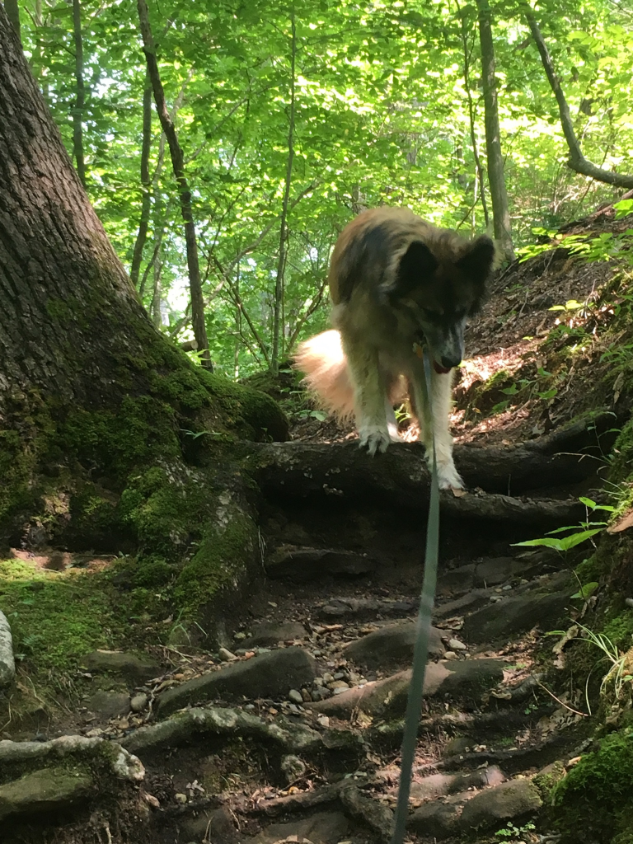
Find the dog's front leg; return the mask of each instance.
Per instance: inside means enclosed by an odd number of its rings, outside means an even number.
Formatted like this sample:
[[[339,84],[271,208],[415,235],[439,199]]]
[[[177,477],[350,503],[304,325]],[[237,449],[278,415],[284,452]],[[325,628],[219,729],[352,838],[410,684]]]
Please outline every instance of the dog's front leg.
[[[423,362],[416,360],[411,379],[414,409],[420,425],[422,439],[425,445],[428,465],[432,469],[433,457],[431,430],[432,423],[434,433],[439,485],[441,489],[464,489],[464,484],[455,466],[452,451],[452,437],[450,433],[449,421],[452,393],[453,371],[446,374],[439,374],[433,369],[431,375],[431,385],[430,406],[427,400],[424,385],[425,376]]]
[[[386,388],[383,376],[379,366],[379,356],[376,350],[363,344],[343,341],[354,390],[357,428],[359,433],[361,448],[366,448],[370,455],[386,451],[391,441],[386,410]]]

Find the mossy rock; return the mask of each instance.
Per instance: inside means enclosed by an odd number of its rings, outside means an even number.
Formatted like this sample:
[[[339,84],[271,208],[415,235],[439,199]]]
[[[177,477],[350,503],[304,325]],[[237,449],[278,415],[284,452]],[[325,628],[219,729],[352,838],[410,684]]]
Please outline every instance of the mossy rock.
[[[579,762],[556,787],[553,796],[554,818],[562,834],[562,844],[592,844],[596,841],[623,844],[630,833],[633,808],[633,729],[629,728],[608,736],[602,740],[597,750],[584,756]]]

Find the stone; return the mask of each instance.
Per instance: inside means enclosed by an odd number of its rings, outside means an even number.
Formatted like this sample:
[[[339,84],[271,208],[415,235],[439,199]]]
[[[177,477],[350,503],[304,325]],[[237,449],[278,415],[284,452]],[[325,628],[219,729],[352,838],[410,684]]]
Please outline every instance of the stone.
[[[54,767],[35,771],[0,786],[0,820],[10,817],[24,816],[30,819],[32,814],[65,809],[87,797],[93,787],[93,779],[87,771],[79,769],[74,771],[67,768]]]
[[[87,701],[88,709],[104,719],[108,719],[127,714],[130,710],[130,698],[128,694],[101,690],[94,693]]]
[[[300,691],[295,689],[291,689],[288,694],[288,699],[292,702],[296,704],[303,704],[303,697]]]
[[[186,706],[202,703],[219,698],[227,699],[245,696],[252,699],[261,698],[286,698],[290,689],[296,689],[311,683],[316,675],[316,665],[314,659],[299,647],[293,647],[273,651],[264,655],[260,654],[250,660],[233,663],[216,671],[210,672],[166,691],[158,698],[158,713],[161,717]]]
[[[223,661],[233,661],[236,659],[236,655],[224,647],[220,647],[218,652],[219,658]]]
[[[130,708],[133,712],[138,713],[144,710],[148,704],[149,698],[147,694],[143,693],[138,694],[133,696],[130,701]]]
[[[433,611],[433,619],[441,619],[464,614],[465,611],[472,612],[488,604],[491,594],[491,590],[478,589],[480,590],[472,590],[457,599],[437,605]]]
[[[12,683],[15,675],[15,662],[14,658],[12,637],[10,625],[5,615],[0,610],[0,688],[6,687]]]
[[[457,834],[461,831],[460,822],[460,815],[464,800],[450,799],[446,802],[435,802],[425,803],[411,814],[408,821],[408,829],[423,836],[440,840],[445,839]]]
[[[305,775],[307,768],[306,764],[296,755],[290,754],[282,757],[280,767],[289,785]]]
[[[191,815],[184,815],[178,819],[179,841],[189,841],[197,843],[203,841],[213,844],[234,844],[237,840],[237,829],[233,818],[226,805],[214,810],[196,808]]]
[[[498,827],[500,821],[515,820],[538,811],[542,806],[542,800],[535,784],[530,779],[515,779],[483,791],[468,801],[464,807],[461,818],[462,829],[489,828]]]
[[[467,649],[467,646],[459,640],[455,638],[451,638],[448,643],[448,647],[454,651],[462,651]]]
[[[355,820],[359,820],[377,833],[380,840],[387,841],[391,838],[393,823],[393,811],[388,807],[373,798],[365,796],[355,787],[341,788],[340,795],[340,800],[347,811]]]
[[[403,623],[390,624],[379,629],[348,645],[344,652],[345,657],[366,668],[373,669],[387,669],[408,666],[412,663],[414,646],[417,633],[417,622],[408,621]],[[429,655],[435,657],[442,656],[445,650],[442,640],[442,633],[439,629],[432,627],[429,642]]]
[[[487,643],[524,632],[538,626],[544,629],[550,629],[563,619],[569,599],[569,592],[559,592],[552,594],[529,595],[517,597],[509,597],[474,612],[465,619],[461,634],[468,643]]]
[[[291,621],[285,622],[269,622],[265,621],[258,624],[253,627],[251,636],[246,639],[241,645],[245,648],[249,648],[276,645],[280,642],[298,639],[302,639],[307,636],[307,632],[304,626],[300,623]]]
[[[312,844],[336,844],[349,836],[351,829],[349,820],[342,811],[320,811],[306,818],[298,818],[292,822],[271,824],[256,836],[239,836],[239,844],[277,844],[289,838],[298,842],[305,838]],[[290,836],[295,836],[294,840]]]
[[[345,576],[357,576],[373,572],[377,566],[377,562],[370,557],[349,551],[330,549],[297,548],[290,546],[281,546],[266,562],[266,572],[270,578],[284,578],[296,582],[304,582],[316,579],[321,579],[324,575]]]
[[[426,669],[423,695],[428,697],[446,695],[471,702],[478,702],[484,692],[493,687],[503,679],[504,660],[495,659],[467,659],[458,661],[443,661],[428,664]],[[362,686],[352,688],[331,698],[305,705],[329,716],[350,717],[355,708],[375,717],[400,717],[405,713],[411,670],[406,670],[381,680],[366,683]]]
[[[159,663],[147,657],[139,657],[133,654],[115,651],[98,650],[86,655],[81,662],[83,666],[92,672],[107,672],[121,675],[130,683],[138,685],[160,675],[162,670]]]

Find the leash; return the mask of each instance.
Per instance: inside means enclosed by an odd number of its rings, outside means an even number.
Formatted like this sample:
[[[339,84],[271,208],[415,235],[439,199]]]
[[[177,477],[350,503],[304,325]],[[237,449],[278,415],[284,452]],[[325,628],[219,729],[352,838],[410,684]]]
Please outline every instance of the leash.
[[[433,425],[431,420],[431,440],[433,451],[433,459],[427,529],[423,584],[417,621],[417,634],[414,648],[412,677],[409,689],[402,745],[400,777],[394,829],[391,844],[403,844],[406,832],[413,761],[415,756],[425,674],[427,662],[431,625],[431,617],[435,598],[439,545],[439,489]],[[432,409],[431,398],[431,363],[429,354],[423,351],[416,345],[415,352],[423,358],[427,406]]]

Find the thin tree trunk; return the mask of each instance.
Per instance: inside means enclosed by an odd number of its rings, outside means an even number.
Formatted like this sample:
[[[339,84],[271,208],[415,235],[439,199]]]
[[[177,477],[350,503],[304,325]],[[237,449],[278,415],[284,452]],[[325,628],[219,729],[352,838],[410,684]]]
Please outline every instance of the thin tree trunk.
[[[162,245],[163,229],[161,228],[157,238],[153,271],[154,280],[152,301],[150,312],[153,323],[156,328],[160,329],[162,322],[161,304],[162,300],[161,276],[162,274]]]
[[[461,34],[464,58],[463,73],[468,102],[470,137],[476,171],[476,182],[474,190],[474,204],[476,204],[478,184],[486,229],[489,225],[489,214],[487,204],[485,188],[485,176],[479,153],[476,131],[475,107],[473,101],[470,83],[470,64],[471,52],[468,47],[468,42],[466,26],[466,20],[458,3],[457,7],[461,22]]]
[[[550,55],[537,22],[529,6],[524,6],[524,13],[540,55],[543,66],[551,88],[557,100],[561,124],[569,151],[568,167],[576,173],[588,176],[598,181],[622,188],[628,189],[633,188],[633,175],[619,174],[598,167],[584,157],[580,144],[575,133],[569,108]]]
[[[4,4],[7,16],[11,23],[21,45],[21,30],[18,0],[4,0]]]
[[[181,208],[184,225],[192,309],[192,324],[195,338],[202,356],[202,365],[211,370],[213,369],[210,354],[206,328],[195,226],[193,219],[191,193],[185,173],[183,153],[178,140],[174,124],[167,109],[152,36],[147,5],[145,0],[138,0],[138,9],[143,42],[143,48],[146,58],[148,70],[152,83],[157,112],[170,149],[173,169],[178,185]]]
[[[294,153],[295,96],[296,31],[294,7],[291,12],[291,30],[292,34],[291,47],[290,109],[289,116],[288,145],[288,155],[282,211],[280,227],[279,250],[274,299],[272,351],[270,361],[272,371],[277,374],[279,366],[280,336],[282,304],[284,286],[283,282],[288,245],[287,219]]]
[[[487,0],[476,0],[478,11],[479,33],[480,37],[485,114],[486,148],[488,163],[488,174],[493,215],[494,234],[506,258],[510,260],[514,258],[509,210],[504,173],[504,163],[501,149],[496,76],[495,71],[495,60],[491,21],[491,11]]]
[[[130,274],[132,282],[137,290],[144,247],[146,242],[149,225],[151,205],[151,181],[149,169],[149,162],[151,146],[152,100],[152,86],[148,73],[143,99],[143,128],[140,173],[142,198],[141,213],[138,232],[134,248]]]
[[[83,76],[84,71],[83,50],[83,43],[81,27],[81,11],[80,0],[73,0],[73,30],[75,54],[76,99],[73,111],[73,149],[77,170],[82,186],[86,186],[84,151],[83,140],[83,118],[85,103],[85,88]]]

